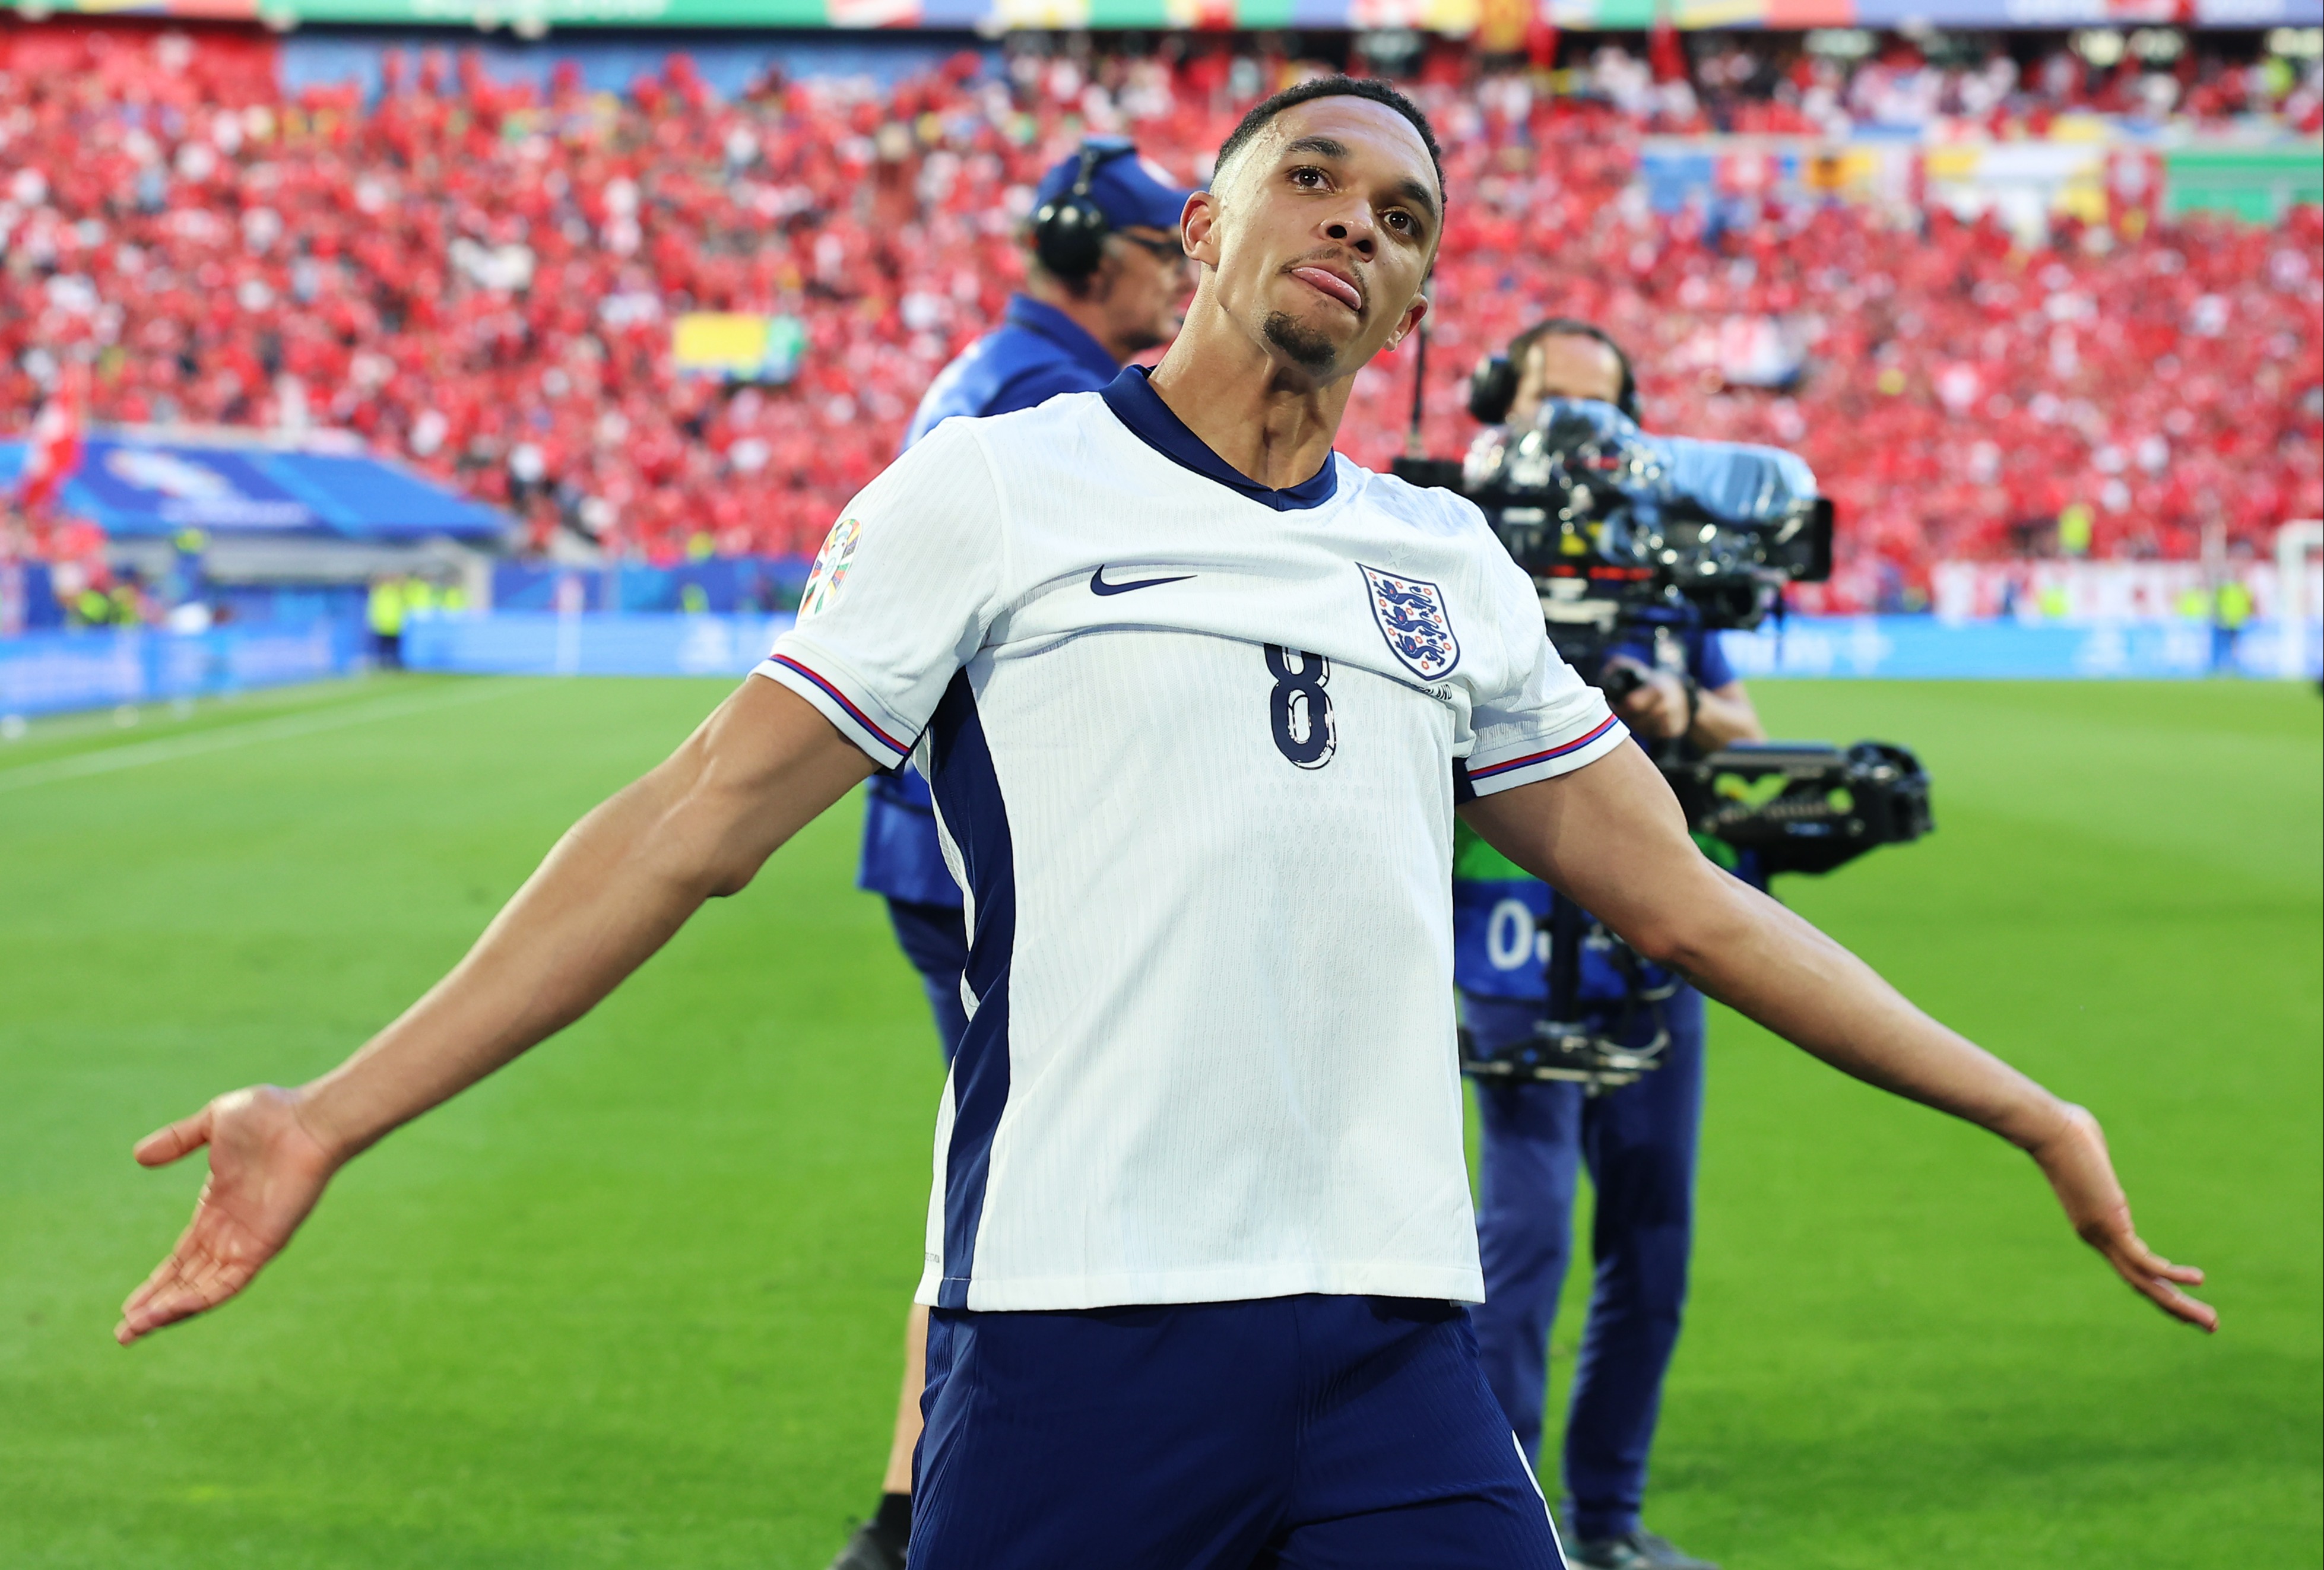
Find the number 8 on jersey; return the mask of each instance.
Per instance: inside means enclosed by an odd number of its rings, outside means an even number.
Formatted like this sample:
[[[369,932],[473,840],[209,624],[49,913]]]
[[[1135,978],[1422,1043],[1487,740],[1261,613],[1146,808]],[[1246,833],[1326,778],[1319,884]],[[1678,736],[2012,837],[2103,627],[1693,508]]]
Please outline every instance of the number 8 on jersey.
[[[1330,762],[1336,747],[1335,720],[1325,688],[1330,679],[1329,660],[1315,653],[1269,643],[1264,647],[1267,668],[1277,682],[1271,693],[1269,716],[1273,736],[1279,752],[1291,762],[1303,769],[1318,769]]]

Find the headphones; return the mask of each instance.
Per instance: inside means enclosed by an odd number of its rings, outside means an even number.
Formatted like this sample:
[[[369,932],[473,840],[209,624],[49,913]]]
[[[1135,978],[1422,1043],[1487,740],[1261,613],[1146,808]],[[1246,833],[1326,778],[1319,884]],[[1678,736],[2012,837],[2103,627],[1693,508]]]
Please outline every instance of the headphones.
[[[1081,146],[1076,177],[1067,194],[1040,205],[1031,219],[1031,242],[1036,255],[1044,269],[1062,281],[1077,282],[1095,273],[1102,258],[1104,241],[1111,230],[1108,218],[1089,195],[1097,171],[1107,162],[1134,152],[1134,144],[1124,138],[1106,137],[1085,140]]]
[[[1482,424],[1496,425],[1505,423],[1520,381],[1521,370],[1517,361],[1498,355],[1480,361],[1469,380],[1467,411]],[[1575,319],[1553,318],[1526,331],[1514,346],[1521,356],[1545,337],[1584,337],[1602,344],[1613,353],[1620,368],[1621,381],[1615,404],[1622,412],[1635,421],[1638,419],[1637,388],[1629,360],[1618,344],[1603,329]]]

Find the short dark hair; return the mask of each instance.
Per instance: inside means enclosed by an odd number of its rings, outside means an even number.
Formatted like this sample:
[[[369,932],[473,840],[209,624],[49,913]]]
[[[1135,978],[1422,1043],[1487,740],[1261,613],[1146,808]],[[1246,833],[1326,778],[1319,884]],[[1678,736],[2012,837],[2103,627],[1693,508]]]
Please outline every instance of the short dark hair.
[[[1615,356],[1620,374],[1619,392],[1615,401],[1617,407],[1635,420],[1639,416],[1637,387],[1631,362],[1619,343],[1604,329],[1582,319],[1554,317],[1535,324],[1510,340],[1507,359],[1520,375],[1533,345],[1548,337],[1573,337],[1592,339],[1608,348]]]
[[[1222,169],[1280,113],[1298,105],[1331,97],[1357,97],[1386,106],[1403,116],[1417,132],[1432,161],[1442,201],[1445,185],[1440,147],[1425,114],[1413,100],[1383,81],[1339,74],[1308,79],[1281,90],[1250,108],[1220,146],[1213,169]]]

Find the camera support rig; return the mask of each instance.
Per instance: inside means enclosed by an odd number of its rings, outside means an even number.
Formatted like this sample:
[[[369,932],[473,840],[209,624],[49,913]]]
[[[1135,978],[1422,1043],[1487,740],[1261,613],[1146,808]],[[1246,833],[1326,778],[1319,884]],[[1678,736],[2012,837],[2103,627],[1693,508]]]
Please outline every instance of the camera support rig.
[[[1548,998],[1544,1018],[1536,1024],[1530,1039],[1490,1056],[1478,1051],[1472,1036],[1464,1027],[1459,1033],[1462,1073],[1487,1083],[1533,1082],[1577,1082],[1591,1095],[1636,1082],[1644,1073],[1655,1069],[1670,1038],[1659,1017],[1659,1004],[1674,989],[1664,985],[1635,999],[1656,1010],[1656,1028],[1651,1039],[1639,1046],[1625,1045],[1615,1034],[1591,1030],[1579,1000],[1581,954],[1595,921],[1576,904],[1552,890],[1549,912],[1539,924],[1550,941],[1546,967]]]

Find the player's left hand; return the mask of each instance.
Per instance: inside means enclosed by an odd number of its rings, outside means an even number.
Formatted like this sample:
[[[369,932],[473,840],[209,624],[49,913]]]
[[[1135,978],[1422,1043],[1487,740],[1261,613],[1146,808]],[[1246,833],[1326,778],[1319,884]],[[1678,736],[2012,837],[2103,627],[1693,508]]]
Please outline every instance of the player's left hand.
[[[1687,730],[1689,707],[1685,687],[1679,678],[1666,671],[1650,670],[1639,664],[1637,668],[1646,679],[1614,706],[1626,723],[1656,739],[1676,739]]]
[[[2204,1272],[2196,1267],[2175,1265],[2154,1253],[2135,1233],[2126,1196],[2115,1174],[2099,1123],[2084,1107],[2069,1105],[2061,1129],[2028,1151],[2039,1163],[2080,1236],[2099,1251],[2129,1284],[2168,1315],[2211,1333],[2218,1328],[2218,1311],[2181,1289],[2203,1283]]]
[[[171,1252],[124,1303],[115,1336],[124,1346],[169,1324],[199,1314],[239,1292],[282,1247],[318,1199],[338,1161],[300,1116],[298,1094],[274,1086],[257,1086],[217,1097],[198,1113],[145,1137],[133,1151],[140,1165],[159,1168],[208,1146],[210,1169],[189,1224]]]

